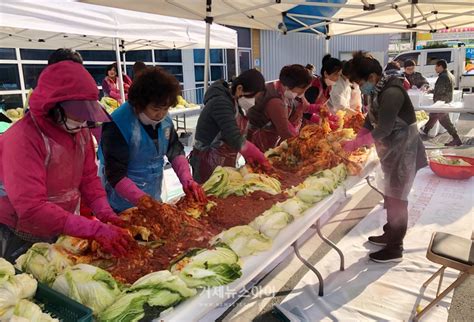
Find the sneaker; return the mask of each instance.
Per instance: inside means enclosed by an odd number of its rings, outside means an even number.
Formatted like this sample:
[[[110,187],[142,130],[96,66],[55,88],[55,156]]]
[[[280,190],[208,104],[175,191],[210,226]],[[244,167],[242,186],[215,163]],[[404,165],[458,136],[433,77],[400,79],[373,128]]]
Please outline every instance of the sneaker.
[[[462,142],[460,138],[454,138],[453,140],[445,144],[445,146],[461,146],[462,144]]]
[[[401,249],[395,250],[385,248],[377,252],[371,253],[369,254],[369,258],[373,261],[380,263],[397,262],[401,262],[403,259],[402,251]]]
[[[387,242],[386,237],[385,235],[382,235],[378,236],[372,236],[368,237],[368,241],[372,244],[379,246],[386,246]]]

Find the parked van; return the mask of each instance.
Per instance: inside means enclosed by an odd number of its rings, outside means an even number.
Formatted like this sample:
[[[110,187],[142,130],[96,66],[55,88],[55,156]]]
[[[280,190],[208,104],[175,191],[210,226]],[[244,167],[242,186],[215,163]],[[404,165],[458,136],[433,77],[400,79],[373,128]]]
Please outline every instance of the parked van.
[[[435,71],[435,65],[438,60],[443,59],[447,61],[448,65],[448,69],[452,72],[456,79],[456,87],[468,91],[474,91],[474,48],[459,47],[461,48],[447,48],[427,49],[408,51],[397,55],[393,60],[399,61],[402,68],[405,61],[408,60],[414,60],[417,66],[416,70],[428,78],[438,76]]]

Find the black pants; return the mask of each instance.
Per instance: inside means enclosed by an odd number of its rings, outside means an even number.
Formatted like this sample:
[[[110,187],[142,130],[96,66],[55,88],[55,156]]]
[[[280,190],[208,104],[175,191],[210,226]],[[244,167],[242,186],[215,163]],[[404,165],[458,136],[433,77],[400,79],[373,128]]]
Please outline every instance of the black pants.
[[[14,234],[6,225],[0,224],[0,257],[4,258],[11,263],[15,263],[15,261],[19,256],[23,254],[32,246],[33,242],[29,242],[22,239]]]
[[[429,115],[429,119],[424,128],[424,131],[426,135],[433,127],[436,123],[436,121],[439,121],[440,123],[447,131],[453,138],[458,138],[458,134],[456,129],[452,122],[451,121],[448,113],[430,113]]]
[[[406,234],[408,221],[408,201],[393,198],[385,196],[384,199],[384,203],[387,213],[387,224],[383,225],[384,234],[387,238],[387,244],[386,248],[389,249],[400,250],[403,244],[403,240]]]

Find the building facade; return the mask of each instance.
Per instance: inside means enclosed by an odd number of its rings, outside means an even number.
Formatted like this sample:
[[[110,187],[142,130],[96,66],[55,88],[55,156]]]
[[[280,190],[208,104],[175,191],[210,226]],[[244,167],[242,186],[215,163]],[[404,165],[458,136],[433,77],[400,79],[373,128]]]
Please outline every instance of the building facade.
[[[318,71],[321,67],[321,60],[325,53],[325,40],[309,34],[293,34],[283,35],[277,32],[253,30],[245,28],[233,27],[238,33],[238,44],[237,55],[234,49],[212,49],[210,53],[210,66],[209,73],[211,82],[221,79],[231,80],[236,74],[254,67],[260,69],[268,81],[278,78],[279,72],[284,65],[296,63],[305,65],[310,62],[315,65]],[[48,57],[54,51],[50,50],[12,48],[0,48],[0,109],[21,107],[24,103],[29,90],[35,87],[40,73],[46,66]],[[204,84],[204,49],[191,49],[187,50],[142,50],[125,52],[123,63],[127,74],[132,77],[132,66],[137,61],[142,61],[151,66],[159,66],[167,70],[180,81],[182,88],[186,92],[193,92],[197,88],[202,88]],[[389,35],[370,35],[366,36],[338,36],[331,38],[329,44],[330,52],[335,58],[348,59],[353,51],[363,49],[371,52],[383,63],[387,63],[387,53],[390,39]],[[94,78],[99,88],[104,77],[106,66],[115,62],[115,52],[110,50],[85,50],[80,52],[84,60],[84,65]],[[202,89],[199,94],[185,95],[193,98],[195,103],[202,103]],[[237,59],[239,63],[237,72],[235,63]]]

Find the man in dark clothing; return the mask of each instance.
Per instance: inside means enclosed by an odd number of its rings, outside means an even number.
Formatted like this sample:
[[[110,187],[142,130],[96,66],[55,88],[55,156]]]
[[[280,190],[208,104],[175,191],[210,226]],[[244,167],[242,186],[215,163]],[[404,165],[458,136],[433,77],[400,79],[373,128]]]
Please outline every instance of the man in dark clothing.
[[[447,69],[447,62],[444,60],[439,60],[435,66],[435,70],[439,75],[433,91],[433,98],[434,102],[441,101],[448,103],[452,101],[454,88],[454,77]],[[426,136],[431,129],[435,125],[437,120],[444,127],[453,138],[453,140],[445,144],[447,146],[456,146],[463,145],[455,127],[451,121],[448,113],[430,113],[428,121],[423,130]]]
[[[415,71],[415,67],[416,65],[414,61],[412,60],[408,60],[404,62],[404,74],[405,78],[409,81],[411,87],[415,86],[419,89],[426,85],[427,86],[429,86],[429,83],[425,77],[420,73]]]
[[[243,126],[239,127],[237,116],[245,116],[247,112],[255,103],[255,99],[265,88],[265,82],[261,73],[254,69],[242,72],[232,83],[231,91],[225,81],[218,81],[212,84],[205,94],[204,100],[205,106],[199,117],[196,129],[195,142],[190,159],[190,163],[193,169],[193,177],[199,183],[203,183],[210,177],[217,166],[228,166],[235,167],[239,151],[248,163],[255,163],[267,170],[271,167],[264,155],[254,144],[246,140]]]

